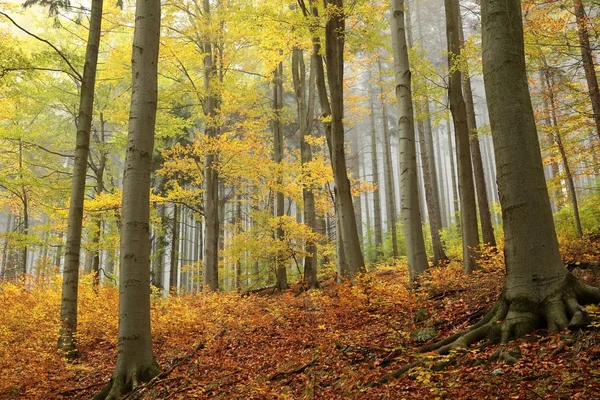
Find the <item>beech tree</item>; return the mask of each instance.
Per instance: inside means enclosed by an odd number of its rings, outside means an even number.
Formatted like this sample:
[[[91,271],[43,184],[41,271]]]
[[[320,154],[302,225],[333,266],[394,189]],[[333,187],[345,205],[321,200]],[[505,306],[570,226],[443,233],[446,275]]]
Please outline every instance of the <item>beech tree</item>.
[[[507,341],[524,335],[536,328],[546,326],[553,333],[568,327],[588,326],[589,320],[584,304],[600,302],[600,289],[585,284],[578,280],[565,268],[560,255],[544,173],[526,72],[521,5],[521,0],[482,0],[483,64],[484,81],[494,146],[505,242],[506,279],[504,289],[497,303],[480,321],[467,330],[449,337],[435,345],[442,354],[458,347],[463,347],[485,338]]]
[[[404,20],[404,0],[391,0],[391,15],[392,41],[395,64],[395,88],[398,111],[398,131],[400,151],[401,201],[400,207],[406,244],[407,258],[411,279],[414,279],[428,267],[421,222],[421,215],[419,207],[419,196],[417,184],[417,170],[413,107],[411,87],[411,74],[409,66],[408,51]]]
[[[122,206],[119,286],[120,290],[119,303],[118,352],[115,370],[109,383],[95,396],[95,400],[106,399],[117,399],[142,382],[147,382],[159,373],[159,367],[153,355],[150,321],[150,182],[157,104],[158,57],[160,32],[160,0],[137,0],[136,5],[136,13],[132,57],[132,91],[128,140],[124,170]]]
[[[459,30],[460,13],[458,0],[445,0],[446,22],[446,29],[448,42],[449,94],[450,107],[454,124],[457,162],[463,250],[463,265],[465,273],[471,273],[476,267],[477,249],[479,242],[473,175],[467,118],[466,104],[462,95],[461,73],[456,64],[456,59],[461,53],[460,47]]]
[[[292,55],[292,74],[296,98],[301,140],[300,147],[302,167],[307,168],[312,159],[312,150],[310,145],[307,140],[307,136],[311,133],[314,116],[315,84],[314,61],[314,57],[311,57],[308,82],[306,80],[306,69],[302,50],[298,48],[294,48]],[[308,239],[305,244],[305,248],[306,254],[304,258],[304,281],[310,289],[318,287],[317,272],[317,250],[316,245],[312,240]],[[303,218],[304,222],[312,231],[316,230],[315,203],[315,196],[310,183],[303,182],[302,194],[303,200]]]
[[[93,0],[83,76],[81,78],[81,85],[79,109],[77,121],[77,130],[75,156],[70,199],[62,290],[61,307],[61,320],[63,324],[60,330],[60,336],[58,344],[59,349],[68,357],[76,357],[77,351],[74,337],[77,327],[77,306],[80,260],[82,228],[83,213],[87,171],[93,110],[95,82],[101,31],[103,0]]]

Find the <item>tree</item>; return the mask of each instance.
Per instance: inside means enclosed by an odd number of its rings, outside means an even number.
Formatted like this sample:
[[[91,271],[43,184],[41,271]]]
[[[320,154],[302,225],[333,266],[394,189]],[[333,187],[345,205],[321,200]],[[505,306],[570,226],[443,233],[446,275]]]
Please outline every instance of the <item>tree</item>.
[[[416,101],[417,121],[417,127],[419,132],[420,142],[421,164],[423,169],[423,173],[425,196],[429,218],[429,222],[433,251],[433,264],[437,265],[443,260],[447,258],[445,253],[440,235],[440,230],[442,227],[442,210],[445,210],[445,205],[440,208],[440,198],[438,188],[437,172],[433,144],[433,134],[429,101],[429,91],[426,82],[422,79],[416,82],[421,89],[423,94],[421,101]],[[407,38],[409,47],[413,47],[411,15],[407,4],[406,10]],[[422,46],[423,36],[419,10],[417,7],[417,17],[419,38]],[[438,158],[442,158],[440,156],[438,150]]]
[[[160,0],[139,0],[136,4],[135,30],[132,54],[132,92],[128,141],[124,170],[122,206],[120,259],[121,267],[119,278],[120,295],[119,300],[118,356],[115,370],[110,381],[98,395],[94,399],[117,399],[142,382],[147,382],[159,373],[159,367],[153,355],[150,321],[150,182],[157,104],[158,55],[160,32]]]
[[[303,52],[300,48],[294,48],[292,55],[292,74],[297,105],[301,139],[301,161],[303,170],[303,174],[308,174],[304,170],[309,168],[309,165],[312,161],[312,150],[310,145],[307,140],[307,136],[311,134],[314,115],[314,96],[315,86],[314,57],[311,57],[308,85],[306,81],[306,71]],[[306,254],[304,258],[304,281],[310,289],[318,287],[317,272],[317,250],[316,245],[312,240],[307,239],[305,245]],[[316,231],[315,204],[315,197],[313,192],[313,188],[310,182],[303,182],[302,192],[303,198],[303,219],[305,223],[311,231]]]
[[[411,86],[411,73],[409,65],[408,52],[404,21],[404,0],[391,0],[391,16],[392,42],[395,64],[395,88],[398,111],[398,130],[400,153],[400,166],[399,170],[401,182],[401,215],[406,243],[407,258],[411,279],[414,279],[428,267],[421,222],[421,215],[419,207],[419,197],[417,185],[417,171],[413,108]]]
[[[381,56],[379,55],[377,59],[378,71],[378,83],[380,92],[382,111],[383,142],[384,158],[384,175],[385,191],[386,207],[388,230],[391,234],[392,246],[392,254],[394,259],[398,258],[397,230],[396,223],[396,210],[393,179],[393,172],[391,150],[391,141],[389,132],[387,106],[385,97],[381,63]]]
[[[471,159],[467,118],[466,105],[462,94],[461,73],[457,65],[457,58],[461,55],[459,32],[460,13],[458,0],[445,0],[446,22],[446,28],[448,43],[449,95],[450,107],[454,124],[458,172],[459,194],[460,203],[463,252],[463,265],[465,273],[471,273],[476,267],[477,250],[479,243],[473,174]]]
[[[343,89],[344,64],[343,59],[345,36],[345,11],[343,5],[343,0],[324,0],[329,13],[325,29],[326,49],[327,80],[331,99],[331,159],[335,183],[335,190],[340,206],[336,208],[337,218],[341,223],[338,227],[341,234],[342,244],[348,269],[345,277],[351,277],[356,273],[365,271],[365,265],[359,239],[349,180],[347,174],[345,152],[343,116],[344,112]]]
[[[81,85],[79,109],[77,121],[77,131],[75,155],[69,210],[62,289],[61,308],[61,319],[62,323],[58,345],[59,349],[68,357],[76,357],[77,351],[74,337],[77,327],[77,305],[81,244],[83,213],[86,181],[93,110],[95,82],[101,31],[103,0],[93,0],[83,75]]]
[[[462,72],[463,86],[463,95],[465,100],[471,157],[479,212],[482,232],[483,243],[492,246],[496,246],[496,242],[491,219],[491,215],[487,193],[487,186],[485,177],[478,133],[471,81],[468,65],[465,68]],[[462,46],[464,46],[464,37],[463,18],[459,13],[459,38]]]
[[[592,104],[593,116],[598,136],[600,139],[600,91],[595,70],[594,57],[590,43],[587,22],[587,18],[582,0],[574,0],[574,4],[578,36],[580,45],[581,53],[588,89],[589,96]]]
[[[204,196],[205,238],[203,266],[203,284],[211,290],[217,290],[219,281],[218,276],[219,242],[219,191],[218,156],[210,152],[205,159],[205,180],[204,184],[205,192]],[[206,120],[205,129],[207,137],[214,138],[218,136],[217,121],[218,94],[215,87],[217,78],[217,71],[215,63],[216,57],[209,34],[205,33],[206,37],[202,44],[204,53],[204,87],[207,93],[203,103]],[[202,12],[208,26],[211,22],[211,13],[209,0],[203,0]]]
[[[538,327],[545,326],[553,333],[568,327],[586,326],[589,322],[586,310],[580,305],[600,302],[600,289],[585,285],[570,274],[561,260],[544,173],[526,72],[521,7],[521,0],[484,0],[482,4],[483,60],[484,79],[498,174],[498,182],[505,240],[505,256],[506,270],[505,287],[496,305],[475,325],[438,343],[439,353],[446,353],[452,349],[466,346],[484,338],[499,340],[503,343],[526,334]]]
[[[272,122],[273,140],[273,160],[277,166],[278,170],[277,175],[277,183],[279,187],[282,183],[282,179],[280,166],[283,159],[283,131],[281,117],[282,119],[283,99],[283,65],[281,61],[275,69],[274,73],[272,97],[273,118]],[[276,259],[275,273],[276,277],[276,286],[278,290],[282,291],[288,288],[286,265],[285,258],[279,255]],[[275,198],[275,216],[280,220],[285,215],[284,193],[278,189]],[[284,240],[284,232],[280,221],[276,230],[276,239],[279,241]]]
[[[382,242],[383,242],[382,233],[381,192],[382,192],[379,177],[379,164],[377,150],[377,138],[375,124],[375,110],[374,106],[375,100],[375,94],[372,86],[369,82],[370,100],[369,99],[370,108],[370,126],[371,160],[372,182],[374,187],[373,194],[374,225],[375,247],[375,262],[383,255]]]

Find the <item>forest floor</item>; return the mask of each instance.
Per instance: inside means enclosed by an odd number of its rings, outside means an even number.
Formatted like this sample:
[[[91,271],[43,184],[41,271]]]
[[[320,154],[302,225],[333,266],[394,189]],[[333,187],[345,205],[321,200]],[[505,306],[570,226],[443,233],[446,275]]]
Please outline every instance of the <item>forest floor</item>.
[[[129,398],[158,399],[406,399],[595,399],[600,391],[600,321],[596,318],[589,329],[550,334],[542,329],[507,346],[519,360],[513,365],[489,360],[497,345],[452,354],[452,362],[440,372],[432,368],[443,358],[433,353],[427,356],[432,360],[385,384],[369,387],[369,383],[419,357],[418,350],[421,346],[465,328],[478,320],[499,296],[504,273],[500,254],[489,254],[480,271],[466,278],[462,273],[458,262],[431,269],[415,288],[409,288],[405,266],[381,267],[357,280],[353,285],[324,281],[323,290],[306,292],[294,288],[282,294],[265,291],[247,296],[237,293],[190,295],[169,298],[153,297],[152,317],[155,352],[163,373],[149,384],[139,387]],[[118,292],[113,288],[103,288],[96,294],[85,281],[80,293],[79,338],[81,357],[71,364],[64,361],[55,350],[60,285],[55,281],[26,285],[2,284],[0,290],[0,399],[89,399],[110,378],[116,358],[116,315]],[[589,241],[566,250],[581,258],[600,259],[600,243]],[[575,274],[594,286],[600,283],[600,271],[576,268]],[[597,315],[598,307],[589,310]]]

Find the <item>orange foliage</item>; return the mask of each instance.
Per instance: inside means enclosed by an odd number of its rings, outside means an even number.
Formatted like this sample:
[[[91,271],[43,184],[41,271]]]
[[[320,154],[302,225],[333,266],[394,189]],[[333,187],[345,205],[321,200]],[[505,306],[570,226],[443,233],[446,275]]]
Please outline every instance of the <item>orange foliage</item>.
[[[357,277],[353,284],[325,281],[322,290],[305,292],[297,288],[277,295],[269,291],[247,296],[237,292],[199,294],[165,298],[156,293],[152,295],[152,317],[154,350],[162,369],[169,372],[150,385],[138,388],[135,398],[206,399],[333,399],[350,397],[360,399],[399,398],[531,398],[532,390],[544,398],[592,398],[598,385],[600,334],[595,332],[573,335],[570,340],[582,339],[576,350],[567,346],[561,354],[550,356],[567,335],[531,336],[511,343],[510,348],[524,355],[513,367],[487,360],[496,347],[466,352],[444,371],[434,371],[427,363],[386,385],[367,389],[368,383],[418,357],[417,349],[423,344],[415,333],[425,329],[434,330],[437,339],[456,332],[476,322],[495,303],[503,283],[502,253],[487,249],[481,259],[481,270],[468,277],[462,273],[460,262],[456,261],[431,269],[411,289],[406,266],[400,262]],[[55,350],[59,321],[60,279],[53,279],[42,287],[31,282],[4,283],[0,287],[0,366],[0,398],[47,399],[71,399],[90,398],[110,378],[116,355],[118,290],[107,285],[95,293],[88,275],[80,286],[79,341],[81,357],[70,365]],[[492,375],[499,368],[504,373]]]

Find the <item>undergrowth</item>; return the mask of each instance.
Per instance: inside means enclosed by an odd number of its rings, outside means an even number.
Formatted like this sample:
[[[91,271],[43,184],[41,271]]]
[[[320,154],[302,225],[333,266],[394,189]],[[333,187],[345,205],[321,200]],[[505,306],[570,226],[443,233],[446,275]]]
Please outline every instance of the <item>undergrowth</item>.
[[[369,388],[368,384],[384,374],[416,359],[421,346],[470,326],[480,318],[496,300],[502,287],[504,273],[501,253],[488,248],[482,257],[480,270],[467,277],[456,260],[430,270],[411,288],[405,264],[388,265],[358,277],[353,285],[324,281],[322,291],[302,291],[300,285],[282,294],[261,293],[244,297],[243,293],[219,293],[162,297],[157,291],[152,294],[152,318],[154,350],[162,369],[170,372],[136,391],[132,398],[273,399],[374,398],[478,398],[553,399],[594,398],[600,388],[600,335],[595,329],[549,335],[542,330],[508,345],[518,361],[513,365],[489,359],[495,348],[476,349],[452,355],[453,363],[440,370],[435,367],[444,358],[431,354],[431,361],[411,370],[408,374],[385,385]],[[91,397],[111,375],[116,357],[118,290],[108,286],[94,292],[88,275],[81,282],[78,339],[81,357],[71,364],[63,360],[55,349],[59,324],[60,278],[55,277],[41,285],[32,281],[0,284],[0,398],[47,399],[78,399]],[[578,246],[571,242],[572,257]],[[580,274],[585,280],[595,276]]]

